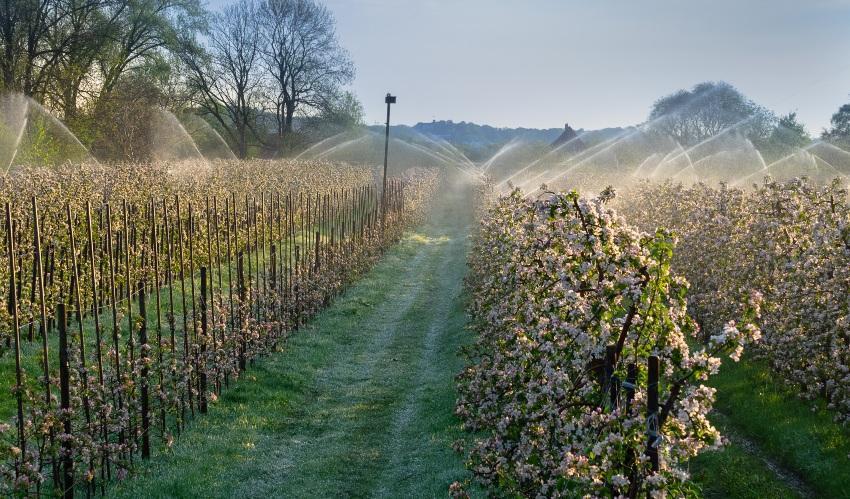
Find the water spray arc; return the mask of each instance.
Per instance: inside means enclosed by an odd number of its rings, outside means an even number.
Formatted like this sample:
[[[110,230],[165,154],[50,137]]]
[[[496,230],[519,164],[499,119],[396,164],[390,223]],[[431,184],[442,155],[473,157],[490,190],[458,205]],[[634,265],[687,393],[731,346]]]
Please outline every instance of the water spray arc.
[[[0,95],[0,131],[2,131],[0,151],[6,175],[15,168],[17,161],[26,162],[34,159],[37,164],[56,165],[67,162],[78,163],[97,163],[97,161],[77,137],[59,120],[40,104],[31,98],[19,93],[11,92]]]
[[[20,128],[13,143],[12,152],[9,162],[5,171],[7,175],[11,169],[15,159],[18,153],[18,149],[28,122],[28,117],[25,116],[22,121]]]
[[[497,159],[501,157],[509,152],[519,146],[519,142],[518,138],[515,138],[510,141],[504,145],[498,150],[483,164],[481,168],[483,172],[487,172]]]

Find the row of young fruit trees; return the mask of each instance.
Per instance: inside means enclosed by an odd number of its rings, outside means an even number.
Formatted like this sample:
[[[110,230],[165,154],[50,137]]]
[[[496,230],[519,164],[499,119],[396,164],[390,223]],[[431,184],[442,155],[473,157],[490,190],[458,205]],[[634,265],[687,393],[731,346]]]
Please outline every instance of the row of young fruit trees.
[[[259,356],[282,347],[285,340],[369,265],[409,226],[419,220],[438,181],[433,171],[415,171],[389,181],[384,203],[370,169],[322,163],[250,161],[175,166],[163,164],[66,167],[60,170],[27,169],[1,180],[4,212],[0,292],[6,304],[2,309],[0,419],[0,496],[103,494],[110,481],[124,477],[136,461],[172,444],[190,419],[202,413]]]
[[[686,471],[688,459],[723,442],[708,418],[716,391],[702,384],[720,368],[722,355],[737,361],[748,346],[806,399],[825,399],[839,423],[850,418],[850,227],[850,204],[840,183],[819,187],[804,180],[768,181],[749,189],[674,184],[643,184],[616,195],[610,189],[590,200],[572,192],[525,200],[518,191],[495,200],[484,216],[470,256],[471,325],[478,335],[469,366],[459,375],[457,413],[474,436],[465,444],[470,468],[482,484],[512,495],[531,496],[676,497],[695,493]],[[464,496],[464,484],[454,483],[451,491]]]

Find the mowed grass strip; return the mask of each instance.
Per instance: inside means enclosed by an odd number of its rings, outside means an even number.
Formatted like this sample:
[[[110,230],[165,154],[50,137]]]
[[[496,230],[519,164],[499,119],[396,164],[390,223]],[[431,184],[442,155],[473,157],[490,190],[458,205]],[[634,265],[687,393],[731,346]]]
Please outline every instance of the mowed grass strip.
[[[466,256],[466,227],[446,218],[404,238],[378,265],[307,328],[294,334],[283,351],[259,361],[213,405],[208,416],[197,419],[172,447],[146,465],[139,466],[134,477],[111,490],[118,497],[287,497],[328,496],[445,497],[450,482],[468,477],[460,457],[451,450],[451,442],[462,434],[453,413],[454,402],[453,375],[463,367],[457,351],[470,337],[465,333],[461,288]]]
[[[733,441],[729,443],[721,449],[713,451],[706,451],[691,462],[690,469],[693,479],[699,488],[702,497],[709,499],[737,498],[746,499],[779,499],[799,497],[805,497],[800,491],[769,467],[762,457],[754,454],[752,450]],[[729,436],[729,425],[718,422],[725,419],[716,413],[712,418],[724,436]]]
[[[717,390],[716,410],[721,414],[714,418],[731,431],[742,436],[757,446],[761,454],[798,478],[817,497],[850,497],[850,430],[833,420],[834,413],[826,409],[823,401],[806,401],[799,398],[791,386],[785,384],[761,361],[746,359],[739,363],[724,362],[719,375],[712,378],[711,383]],[[695,478],[708,491],[730,491],[728,497],[793,497],[798,491],[776,495],[766,492],[762,495],[756,494],[764,483],[764,464],[759,465],[760,459],[734,444],[729,449],[716,453],[709,453],[694,462]]]

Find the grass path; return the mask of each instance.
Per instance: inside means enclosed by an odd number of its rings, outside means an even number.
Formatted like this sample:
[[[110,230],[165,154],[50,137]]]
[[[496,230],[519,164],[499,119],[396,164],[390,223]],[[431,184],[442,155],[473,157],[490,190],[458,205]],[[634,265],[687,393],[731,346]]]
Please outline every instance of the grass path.
[[[784,384],[764,362],[751,359],[736,363],[724,363],[718,375],[710,383],[718,389],[713,420],[732,443],[721,452],[709,452],[695,460],[692,467],[696,480],[703,483],[707,497],[782,497],[850,497],[850,431],[833,420],[834,414],[827,410],[823,401],[807,402],[798,398],[795,389]]]
[[[236,497],[240,498],[317,497],[446,497],[449,483],[468,477],[460,457],[451,450],[451,441],[464,436],[454,415],[454,376],[464,365],[457,351],[472,338],[464,330],[462,288],[471,219],[460,192],[441,200],[431,220],[415,232],[409,233],[364,277],[306,328],[291,337],[284,350],[260,361],[212,407],[208,416],[195,420],[170,450],[162,450],[132,478],[110,490],[117,497]],[[691,470],[705,497],[772,498],[819,496],[846,498],[848,439],[825,415],[812,413],[806,404],[788,398],[763,371],[743,365],[725,365],[716,381],[719,392],[715,421],[732,442],[720,452],[707,452],[692,463]]]
[[[211,409],[209,415],[194,422],[173,447],[140,470],[135,477],[112,490],[119,497],[319,497],[324,496],[445,497],[449,483],[465,476],[462,459],[451,451],[451,442],[461,435],[458,421],[453,417],[454,394],[453,377],[463,366],[457,350],[468,338],[463,329],[464,319],[461,286],[465,268],[469,214],[462,206],[462,195],[443,201],[429,223],[404,238],[379,264],[312,324],[291,338],[284,351],[258,362],[236,386],[227,391]]]

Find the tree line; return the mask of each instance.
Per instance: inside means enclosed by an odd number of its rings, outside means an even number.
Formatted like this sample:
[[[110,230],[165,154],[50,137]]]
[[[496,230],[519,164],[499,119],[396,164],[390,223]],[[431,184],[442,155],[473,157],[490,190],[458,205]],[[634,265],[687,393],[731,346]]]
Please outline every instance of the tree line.
[[[334,15],[317,0],[239,0],[218,11],[207,10],[199,0],[5,0],[0,3],[0,90],[28,95],[56,115],[97,155],[103,158],[141,160],[151,133],[141,125],[155,108],[200,114],[210,122],[240,157],[278,154],[298,143],[301,131],[324,124],[344,127],[362,122],[362,107],[355,97],[343,89],[354,77],[354,65],[337,38]]]
[[[647,122],[653,129],[668,135],[684,147],[692,147],[720,134],[732,132],[742,134],[770,161],[786,156],[798,148],[812,144],[813,138],[793,111],[781,116],[749,99],[733,86],[725,82],[702,82],[689,89],[682,89],[660,98],[652,106]],[[846,149],[850,148],[850,104],[845,104],[832,116],[829,127],[822,131],[821,139]]]

